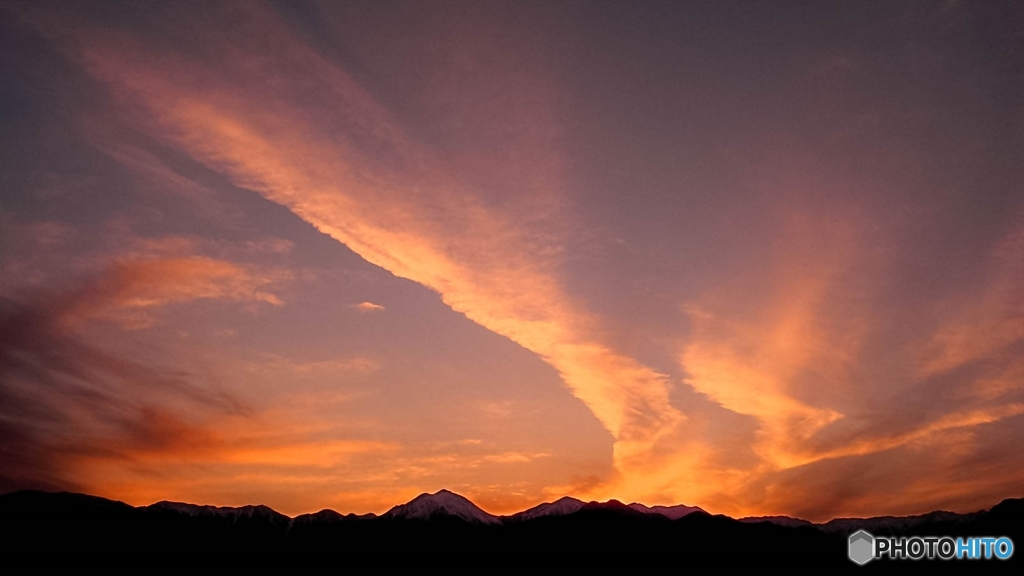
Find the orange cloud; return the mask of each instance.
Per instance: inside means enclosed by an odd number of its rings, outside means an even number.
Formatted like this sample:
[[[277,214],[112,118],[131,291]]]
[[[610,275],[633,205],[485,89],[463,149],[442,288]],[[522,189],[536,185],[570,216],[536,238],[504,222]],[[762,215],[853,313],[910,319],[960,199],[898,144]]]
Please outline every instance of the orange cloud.
[[[947,303],[942,313],[946,318],[936,332],[908,346],[864,353],[866,343],[879,336],[871,331],[872,322],[878,325],[877,310],[851,306],[846,283],[858,266],[860,242],[854,242],[858,228],[821,224],[831,229],[793,229],[780,240],[787,248],[772,266],[772,280],[742,299],[720,295],[686,307],[693,333],[679,356],[689,385],[726,409],[755,418],[759,427],[753,448],[761,462],[729,471],[716,461],[715,445],[697,446],[686,467],[678,469],[680,487],[687,484],[688,468],[714,478],[715,489],[697,486],[690,494],[701,494],[702,505],[733,514],[791,513],[805,507],[809,514],[824,514],[807,499],[803,485],[786,485],[786,489],[799,491],[799,498],[771,480],[786,471],[811,470],[826,476],[828,466],[845,467],[848,460],[885,458],[889,454],[924,445],[938,446],[951,460],[962,461],[972,458],[970,439],[978,429],[1024,414],[1024,401],[1010,393],[1020,390],[1022,363],[1006,350],[1024,336],[1020,328],[1021,285],[1015,281],[1022,269],[1020,234],[1013,234],[996,247],[981,296],[970,295],[961,302]],[[866,380],[864,366],[896,360],[913,366],[916,357],[921,368],[902,377],[894,371],[888,390]],[[965,486],[937,492],[937,487],[903,485],[899,498],[915,498],[917,505],[936,506],[940,498],[962,497]],[[865,494],[861,501],[844,503],[861,515],[884,512],[881,496]],[[997,360],[977,376],[968,371],[946,384],[935,379],[955,368],[987,360]],[[653,469],[652,474],[670,479],[682,458]],[[746,302],[738,314],[722,304]],[[823,494],[821,503],[831,497],[839,507],[838,496]],[[816,481],[803,474],[800,480],[810,485]],[[934,499],[923,505],[928,489]]]
[[[207,165],[228,174],[236,183],[284,206],[374,264],[437,291],[453,310],[534,352],[559,371],[568,388],[589,407],[615,439],[614,459],[623,472],[685,419],[669,402],[669,379],[594,339],[598,321],[568,298],[555,274],[559,249],[549,234],[538,233],[537,221],[557,221],[565,215],[539,214],[524,223],[514,209],[507,214],[484,203],[464,182],[452,176],[432,153],[406,137],[387,112],[350,76],[298,42],[290,33],[255,10],[247,34],[255,33],[275,44],[272,57],[227,51],[237,63],[231,76],[167,55],[87,41],[80,49],[90,70],[121,93],[142,103],[168,138]],[[557,196],[558,181],[525,181],[524,190],[540,191],[549,199]],[[328,100],[308,102],[301,108],[290,105],[295,92],[331,94]],[[534,203],[552,211],[558,202]],[[301,77],[289,77],[290,70],[303,70]],[[306,89],[313,77],[318,90]],[[558,170],[540,169],[539,174],[553,174]]]
[[[323,502],[329,500],[332,480],[352,476],[353,461],[388,462],[402,447],[395,443],[360,439],[338,439],[335,432],[325,437],[322,427],[297,424],[293,415],[268,413],[251,416],[220,416],[214,421],[187,421],[170,411],[149,407],[142,410],[115,435],[81,438],[58,447],[63,465],[74,469],[80,486],[91,493],[104,494],[137,504],[168,498],[203,499],[241,504],[245,493],[237,490],[256,481],[266,489],[259,501],[269,500],[286,513],[309,512],[310,498],[295,492],[315,491]],[[206,474],[196,475],[196,469],[206,470]],[[368,467],[365,462],[355,469]]]
[[[132,329],[149,327],[157,320],[152,311],[166,305],[207,299],[270,304],[278,307],[284,303],[268,289],[289,275],[285,272],[241,265],[203,256],[178,256],[122,259],[107,267],[89,291],[83,293],[66,312],[64,319],[68,322],[89,318],[113,321]]]
[[[315,430],[303,430],[293,422],[287,422],[288,434],[281,434],[265,431],[278,428],[259,421],[270,417],[267,413],[259,418],[219,418],[216,425],[190,425],[169,413],[153,408],[144,409],[136,429],[130,435],[120,439],[111,437],[106,444],[113,450],[118,452],[118,458],[127,458],[139,464],[186,463],[190,465],[227,464],[266,466],[300,466],[318,468],[331,468],[346,463],[353,455],[383,453],[396,450],[398,446],[393,443],[365,440],[309,439],[316,436]]]
[[[543,458],[549,456],[549,454],[542,453],[536,454],[527,454],[519,452],[504,452],[506,453],[486,455],[483,459],[487,462],[503,464],[510,463],[522,463],[529,462],[537,458]]]
[[[841,332],[831,328],[837,323],[828,321],[830,298],[842,292],[838,285],[844,268],[854,257],[855,231],[849,227],[838,227],[831,223],[815,225],[793,216],[781,241],[787,248],[773,268],[774,282],[758,286],[760,294],[746,297],[760,309],[743,308],[740,314],[715,311],[712,304],[686,307],[693,328],[691,337],[680,357],[689,385],[728,410],[757,418],[760,426],[754,450],[770,468],[785,468],[803,464],[817,457],[807,451],[807,441],[823,428],[844,416],[834,407],[817,405],[802,397],[803,391],[796,386],[797,377],[812,369],[819,379],[834,386],[846,385],[848,368],[856,356],[863,337],[856,318],[843,318]]]
[[[913,447],[951,437],[956,459],[967,457],[974,434],[1021,414],[1020,379],[1024,367],[1012,348],[1021,338],[1021,234],[1009,237],[993,258],[991,279],[979,293],[950,302],[936,330],[910,351],[885,349],[881,359],[917,366],[911,375],[893,374],[893,382],[871,383],[862,365],[879,359],[864,355],[880,313],[851,295],[851,274],[868,258],[868,224],[848,214],[816,224],[819,214],[796,203],[783,209],[797,215],[777,240],[782,247],[770,266],[685,306],[692,331],[675,353],[689,387],[715,408],[756,425],[750,463],[726,459],[719,432],[672,406],[670,378],[609,345],[601,336],[602,322],[569,294],[561,279],[562,253],[573,218],[561,205],[561,156],[554,143],[554,114],[544,108],[544,82],[518,71],[516,94],[530,95],[529,105],[498,114],[479,98],[471,117],[487,125],[489,155],[476,153],[473,138],[442,159],[418,137],[412,137],[356,79],[318,54],[256,5],[246,5],[238,29],[222,30],[196,23],[198,44],[188,56],[164,52],[129,34],[106,29],[102,35],[77,22],[56,36],[125,106],[141,112],[138,127],[267,199],[281,205],[377,266],[434,290],[452,310],[530,350],[557,370],[571,393],[584,402],[614,439],[615,478],[585,477],[552,489],[584,497],[608,495],[655,504],[692,503],[715,511],[762,513],[767,505],[791,505],[822,477],[836,484],[837,471],[913,452]],[[117,262],[95,298],[72,311],[83,317],[104,317],[136,328],[154,320],[150,312],[161,306],[204,299],[279,305],[275,272],[192,254],[196,247],[183,245],[143,249],[143,255]],[[491,455],[441,454],[401,458],[361,469],[361,480],[378,482],[394,501],[439,487],[419,485],[442,477],[448,468],[525,463],[526,453],[500,452]],[[292,438],[287,441],[268,439],[208,454],[224,466],[301,466],[320,459],[342,466],[371,445]],[[284,484],[339,482],[338,470],[289,475],[260,469],[230,474]],[[184,191],[193,185],[126,149],[107,149],[111,156]],[[995,359],[998,367],[967,378],[972,386],[947,385],[937,380]],[[962,480],[957,489],[902,484],[916,498],[946,497],[970,483]],[[855,391],[870,386],[898,409],[856,398]],[[216,445],[210,437],[180,432],[182,446]],[[381,502],[361,486],[345,485],[360,502]],[[444,103],[459,116],[470,96],[459,94]],[[353,368],[344,362],[307,368],[314,373]],[[850,507],[861,509],[879,501],[877,496],[857,496]],[[167,450],[135,450],[139,458],[176,453],[173,443]],[[479,193],[491,183],[506,195]],[[356,309],[375,311],[379,305],[364,301]],[[300,374],[304,368],[284,363],[281,367]],[[911,407],[906,399],[928,396]],[[499,404],[488,413],[501,418]],[[259,248],[286,251],[286,245]],[[216,55],[214,67],[203,56]]]
[[[235,301],[253,301],[281,305],[281,300],[275,295],[259,289],[273,281],[271,277],[258,275],[252,271],[231,263],[198,256],[158,260],[127,262],[119,264],[112,270],[110,292],[112,299],[120,306],[126,308],[145,308],[200,299],[219,299]]]
[[[925,378],[951,370],[969,363],[987,359],[1005,353],[1011,345],[1024,339],[1024,227],[1010,233],[997,244],[990,255],[988,264],[989,276],[978,291],[960,296],[955,300],[941,303],[946,319],[925,345],[919,348],[919,376]],[[990,392],[1004,384],[989,381],[984,385]]]

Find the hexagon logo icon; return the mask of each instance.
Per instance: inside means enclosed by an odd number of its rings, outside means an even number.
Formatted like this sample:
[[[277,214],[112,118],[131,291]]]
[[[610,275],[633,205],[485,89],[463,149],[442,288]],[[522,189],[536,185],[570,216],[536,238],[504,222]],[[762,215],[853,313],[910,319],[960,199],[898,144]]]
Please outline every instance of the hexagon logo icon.
[[[848,556],[854,562],[860,565],[864,565],[873,558],[873,549],[874,539],[872,535],[863,530],[859,530],[850,536],[848,542]]]

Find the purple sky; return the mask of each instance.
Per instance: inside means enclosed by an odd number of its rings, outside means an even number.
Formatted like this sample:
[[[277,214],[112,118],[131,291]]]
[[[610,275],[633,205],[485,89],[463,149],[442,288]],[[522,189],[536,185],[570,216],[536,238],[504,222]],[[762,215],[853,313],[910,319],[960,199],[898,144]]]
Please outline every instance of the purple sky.
[[[564,496],[689,505],[732,515],[792,514],[806,518],[974,510],[1021,493],[1024,471],[1024,131],[1024,10],[1019,2],[472,2],[193,2],[153,3],[7,2],[0,10],[0,489],[72,489],[143,504],[165,499],[227,505],[262,503],[292,514],[328,508],[378,513],[419,493],[447,487],[500,514]]]

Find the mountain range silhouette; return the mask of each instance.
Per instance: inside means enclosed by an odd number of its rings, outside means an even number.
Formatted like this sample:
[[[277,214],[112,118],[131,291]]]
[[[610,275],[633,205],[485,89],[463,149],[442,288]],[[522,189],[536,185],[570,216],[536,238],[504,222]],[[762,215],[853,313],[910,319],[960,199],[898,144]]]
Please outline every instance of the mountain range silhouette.
[[[959,572],[975,570],[1021,573],[1020,553],[1006,561],[877,561],[865,567],[855,565],[847,559],[846,538],[860,528],[877,535],[1008,536],[1017,544],[1024,542],[1024,499],[1007,499],[988,510],[965,514],[939,511],[917,516],[834,520],[821,524],[781,516],[737,519],[710,514],[695,506],[651,507],[614,501],[586,503],[567,497],[508,516],[493,516],[458,494],[443,489],[433,494],[423,494],[380,515],[341,514],[330,509],[291,518],[265,506],[217,507],[164,501],[140,507],[84,494],[23,491],[0,495],[0,544],[4,565],[34,571],[67,566],[94,566],[117,572],[223,567],[234,570],[272,571],[337,564],[367,569],[436,567],[453,571],[494,571],[536,569],[629,569],[688,571],[701,566],[824,568],[839,570]]]

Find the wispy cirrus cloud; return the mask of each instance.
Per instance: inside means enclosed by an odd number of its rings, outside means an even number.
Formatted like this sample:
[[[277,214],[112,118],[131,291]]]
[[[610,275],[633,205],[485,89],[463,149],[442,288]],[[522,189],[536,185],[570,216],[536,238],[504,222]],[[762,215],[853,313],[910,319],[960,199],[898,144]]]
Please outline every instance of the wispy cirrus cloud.
[[[123,350],[98,345],[90,329],[97,321],[110,322],[123,329],[138,330],[155,326],[166,307],[210,300],[249,305],[282,306],[282,301],[269,290],[292,275],[279,269],[242,264],[198,254],[199,241],[187,237],[136,238],[117,256],[89,257],[91,272],[70,282],[63,290],[23,289],[0,301],[3,328],[0,332],[0,395],[5,398],[0,418],[8,432],[0,448],[4,468],[11,471],[0,478],[3,489],[42,487],[100,491],[108,488],[102,478],[85,475],[84,470],[102,460],[130,461],[135,451],[169,454],[179,450],[207,451],[215,444],[212,432],[196,422],[218,417],[248,422],[254,411],[239,397],[207,382],[205,376],[130,358]]]
[[[1012,365],[1006,368],[1011,374],[1020,370],[1020,363],[1012,359],[1022,360],[1013,346],[1024,339],[1024,228],[1011,231],[993,247],[986,266],[987,276],[979,287],[970,293],[958,295],[955,299],[937,304],[945,311],[943,322],[925,343],[918,348],[918,376],[925,379],[969,364],[1007,357]],[[988,377],[980,387],[980,394],[997,394],[1003,384]]]
[[[599,321],[567,295],[558,277],[560,240],[536,224],[563,220],[555,202],[533,203],[544,209],[525,221],[513,203],[503,208],[490,205],[472,189],[473,182],[461,179],[428,149],[409,137],[392,117],[349,73],[322,58],[262,9],[249,6],[245,26],[203,47],[228,59],[227,67],[210,68],[205,62],[149,49],[129,35],[117,34],[99,42],[97,36],[72,33],[74,50],[93,74],[109,84],[116,93],[139,103],[157,127],[152,132],[182,148],[201,162],[290,210],[376,265],[435,290],[453,310],[534,352],[558,370],[571,392],[582,400],[615,438],[614,459],[623,474],[686,418],[670,404],[668,378],[593,338]],[[538,165],[522,180],[524,197],[557,198],[557,169]],[[525,134],[543,134],[527,114],[514,117],[507,130]],[[552,163],[558,154],[545,140],[534,142],[548,149],[550,155],[529,154]],[[274,299],[256,290],[235,294],[272,303]],[[251,44],[254,37],[267,38],[272,48]]]
[[[326,503],[331,488],[323,486],[332,479],[350,477],[353,462],[364,461],[357,470],[389,461],[402,446],[394,442],[362,437],[331,422],[296,413],[303,408],[302,398],[293,399],[288,408],[265,409],[220,385],[201,368],[190,371],[155,365],[91,341],[81,311],[97,309],[96,282],[85,282],[64,293],[38,294],[29,302],[0,299],[0,427],[0,491],[23,489],[75,490],[114,497],[140,505],[169,497],[245,503],[246,494],[232,494],[233,488],[260,475],[263,486],[286,486],[291,494],[276,499],[290,513],[310,511],[292,489],[315,490]],[[336,380],[339,375],[374,370],[374,363],[361,359],[299,363],[282,358],[262,363],[261,374],[310,375]],[[342,399],[325,393],[310,401],[319,406]]]
[[[433,291],[454,311],[542,358],[607,431],[591,447],[612,442],[613,473],[603,464],[551,486],[508,484],[475,490],[499,503],[566,494],[692,504],[727,513],[884,514],[885,498],[901,498],[910,506],[970,505],[1019,479],[1009,444],[1020,425],[1022,376],[1021,234],[1010,233],[987,254],[979,246],[1002,229],[1015,174],[999,164],[1014,150],[1005,118],[992,105],[975,120],[945,112],[980,99],[946,100],[907,92],[900,102],[855,89],[920,65],[922,40],[885,71],[852,46],[824,55],[816,43],[766,86],[724,65],[692,68],[712,82],[667,82],[634,60],[642,48],[602,35],[601,48],[550,61],[535,23],[509,34],[488,7],[457,22],[444,6],[415,11],[418,38],[400,25],[364,30],[362,8],[277,10],[272,4],[201,6],[124,7],[117,15],[89,5],[2,8],[23,16],[106,93],[116,105],[77,126],[88,142],[164,205],[122,217],[157,222],[183,199],[205,224],[261,234],[223,250],[191,235],[131,241],[92,263],[93,282],[46,301],[67,329],[99,319],[133,330],[158,326],[171,310],[193,303],[223,303],[291,320],[286,340],[203,323],[223,346],[298,345],[289,338],[302,330],[305,359],[266,353],[236,372],[254,394],[295,412],[260,416],[273,425],[290,426],[372,396],[447,386],[449,380],[407,375],[378,361],[413,301],[375,288],[338,300],[310,298],[307,314],[287,318],[291,274],[266,263],[293,253],[291,241],[265,237],[267,219],[246,222],[239,198],[308,232],[307,223],[379,268]],[[373,444],[335,429],[298,428],[298,436],[262,436],[226,415],[224,430],[149,406],[150,428],[122,417],[118,456],[148,462],[146,471],[175,469],[175,485],[224,490],[223,478],[279,487],[338,484],[337,502],[387,503],[465,479],[488,465],[512,473],[546,461],[547,447],[458,445],[432,449],[419,456],[387,444],[373,461]],[[604,258],[595,284],[575,251],[607,222],[630,251]],[[46,217],[29,227],[34,255],[55,250],[86,235]],[[523,413],[498,393],[470,409],[490,426],[507,426]],[[339,303],[358,339],[333,339],[314,324]],[[550,45],[586,47],[586,34],[560,27],[554,14]],[[988,65],[995,41],[961,63],[971,76]],[[986,206],[968,203],[963,182],[992,185]],[[948,115],[956,146],[926,144]],[[365,422],[386,409],[370,401],[345,415]],[[188,469],[189,454],[202,466],[218,467],[219,479]],[[634,283],[617,281],[650,264],[650,277]],[[311,233],[325,247],[326,259],[348,251]],[[428,361],[459,363],[458,352],[436,352]],[[940,482],[914,479],[914,468],[932,470]],[[29,283],[31,266],[4,266]],[[562,148],[565,127],[576,131],[573,148]],[[944,55],[927,54],[928,65],[945,69]],[[942,158],[982,168],[945,169]],[[9,437],[27,439],[33,429],[20,426]],[[298,233],[295,253],[311,253]],[[637,95],[649,106],[620,105]],[[53,180],[71,191],[76,177]],[[459,430],[456,437],[478,437],[479,430]],[[754,167],[755,178],[731,177]],[[968,467],[991,472],[971,479]]]
[[[881,509],[885,498],[900,497],[908,510],[934,505],[937,498],[953,502],[1006,485],[1005,474],[964,483],[962,469],[982,450],[978,438],[1000,444],[987,430],[1017,421],[1024,410],[1018,353],[1024,334],[1020,333],[1020,264],[1019,233],[1012,231],[992,248],[986,270],[989,276],[978,281],[978,292],[943,304],[936,323],[897,327],[911,334],[898,347],[887,343],[890,324],[877,307],[884,284],[875,284],[875,292],[855,283],[863,272],[859,260],[872,246],[872,240],[851,241],[859,230],[822,223],[825,228],[791,231],[783,258],[772,264],[773,281],[758,285],[758,295],[745,298],[735,312],[722,305],[741,301],[724,293],[685,307],[694,331],[679,356],[689,385],[726,409],[753,418],[758,426],[753,447],[759,462],[725,475],[714,487],[696,487],[705,501],[741,514],[746,510],[772,510],[825,519],[827,514],[863,515]],[[724,471],[714,463],[718,452],[713,441],[690,455],[692,468],[722,475]],[[902,460],[955,480],[917,483],[901,481]],[[823,490],[822,500],[798,502],[800,481]],[[873,475],[856,468],[882,465]],[[859,480],[837,478],[843,469]],[[878,489],[853,488],[858,481]]]
[[[0,475],[0,488],[7,490],[38,486],[63,489],[92,487],[75,470],[76,454],[102,449],[103,438],[135,437],[128,429],[149,402],[189,408],[197,414],[247,414],[248,408],[234,396],[190,382],[188,376],[175,371],[151,367],[96,347],[66,329],[65,314],[80,296],[73,294],[39,295],[29,304],[2,300],[2,329],[0,333],[0,394],[4,399],[0,413],[0,419],[7,430],[0,444],[4,474]]]
[[[282,306],[282,300],[272,292],[274,286],[292,278],[292,274],[285,270],[242,264],[196,254],[183,253],[175,248],[174,253],[123,256],[96,262],[100,270],[60,299],[60,320],[68,324],[90,320],[111,321],[131,330],[152,327],[158,320],[160,309],[167,306],[205,300],[217,300],[250,305],[255,304]]]

